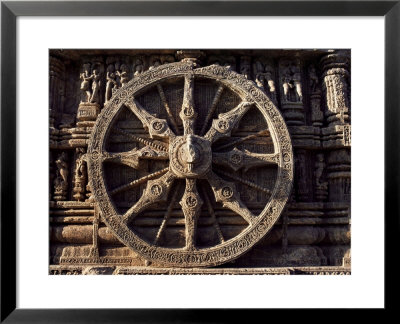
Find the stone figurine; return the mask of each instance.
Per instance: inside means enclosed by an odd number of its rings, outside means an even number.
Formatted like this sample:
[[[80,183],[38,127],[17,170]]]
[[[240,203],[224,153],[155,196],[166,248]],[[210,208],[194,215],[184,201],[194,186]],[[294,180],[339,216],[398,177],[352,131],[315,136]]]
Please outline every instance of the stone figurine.
[[[138,59],[137,59],[135,63],[134,72],[134,76],[136,76],[140,74],[144,71],[144,68],[142,60]]]
[[[62,152],[59,156],[57,160],[55,162],[57,169],[56,173],[56,177],[54,181],[54,200],[65,200],[66,198],[68,186],[68,175],[69,173],[67,161],[67,157],[66,152]]]
[[[120,86],[123,87],[129,82],[129,68],[124,64],[121,65],[121,70],[116,72],[119,77],[120,79]]]
[[[159,59],[158,57],[154,59],[150,67],[149,66],[149,70],[151,70],[161,65],[160,57]]]
[[[116,79],[116,74],[111,70],[113,70],[113,66],[111,64],[106,75],[106,88],[105,103],[106,103],[111,99],[113,92],[114,88],[117,88],[118,86]]]
[[[78,201],[84,201],[85,199],[85,191],[87,180],[87,170],[86,163],[83,152],[84,152],[84,149],[80,148],[82,149],[78,149],[78,158],[76,163],[75,176],[74,194],[73,197]]]
[[[265,70],[265,74],[264,78],[267,83],[269,88],[269,92],[271,96],[271,98],[275,103],[276,99],[276,93],[275,82],[273,76],[273,67],[269,65],[266,65]]]
[[[80,74],[80,79],[82,80],[80,88],[84,94],[85,100],[83,101],[80,102],[89,102],[91,97],[90,84],[91,77],[89,74],[88,70],[86,70]]]
[[[282,83],[283,89],[283,96],[285,102],[302,102],[303,95],[302,93],[301,76],[299,67],[294,64],[290,65],[292,66],[287,66],[283,71]],[[290,95],[291,91],[293,94],[292,96]]]
[[[99,95],[100,89],[101,83],[100,85],[101,80],[101,76],[96,69],[94,69],[92,74],[90,78],[91,78],[92,82],[92,92],[90,100],[90,103],[99,103]]]

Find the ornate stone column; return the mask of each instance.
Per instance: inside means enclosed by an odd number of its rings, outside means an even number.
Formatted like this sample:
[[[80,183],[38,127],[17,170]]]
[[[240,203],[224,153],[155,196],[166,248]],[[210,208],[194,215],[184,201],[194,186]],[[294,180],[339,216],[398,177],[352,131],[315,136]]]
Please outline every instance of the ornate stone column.
[[[301,202],[304,201],[308,201],[311,195],[311,187],[308,180],[306,179],[310,179],[309,173],[307,167],[307,151],[303,149],[297,149],[295,156],[295,184],[297,196],[297,200]]]
[[[350,202],[351,176],[350,152],[346,149],[332,151],[329,155],[327,163],[328,165],[328,177],[327,175],[329,186],[329,201],[336,202]]]
[[[339,51],[325,56],[321,59],[321,64],[323,71],[323,86],[326,99],[326,105],[325,116],[329,126],[345,124],[349,121],[350,103],[349,94],[349,55],[347,51]]]
[[[317,153],[315,156],[314,172],[315,198],[318,201],[325,201],[328,195],[328,183],[323,179],[325,179],[324,175],[325,167],[324,154],[322,153]]]
[[[49,93],[50,127],[54,129],[54,123],[58,121],[55,120],[55,116],[61,116],[62,114],[65,97],[65,92],[64,94],[65,87],[64,82],[65,66],[63,62],[54,56],[50,56],[49,59],[50,80],[49,85]]]
[[[310,96],[311,113],[311,117],[312,125],[316,127],[321,127],[323,124],[324,117],[323,113],[321,109],[321,95],[320,84],[318,74],[315,66],[311,64],[308,68],[308,76]]]
[[[330,151],[327,160],[327,177],[329,185],[329,201],[340,202],[350,202],[350,151],[351,141],[350,136],[351,132],[350,123],[350,99],[349,76],[349,51],[336,51],[325,56],[321,60],[321,64],[323,72],[323,88],[326,101],[325,106],[325,116],[328,126],[322,131],[324,147],[330,149],[336,149]]]

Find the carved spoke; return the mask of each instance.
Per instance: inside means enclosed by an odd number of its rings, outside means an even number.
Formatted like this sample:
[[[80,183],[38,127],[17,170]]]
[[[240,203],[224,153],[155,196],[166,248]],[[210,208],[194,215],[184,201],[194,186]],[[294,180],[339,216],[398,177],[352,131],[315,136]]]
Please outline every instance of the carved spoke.
[[[196,185],[196,179],[186,179],[186,185],[184,194],[180,202],[185,218],[185,228],[186,244],[185,248],[189,250],[195,249],[196,238],[196,234],[197,222],[201,211],[201,207],[203,202],[197,190]]]
[[[168,167],[159,171],[152,173],[141,178],[135,180],[129,183],[118,187],[110,191],[110,194],[113,195],[120,192],[128,190],[134,187],[144,183],[151,179],[152,179],[159,176],[163,174],[169,170],[169,168]]]
[[[181,110],[179,115],[182,120],[184,129],[184,134],[194,134],[194,125],[197,115],[197,114],[194,108],[194,74],[186,74],[184,84],[184,94],[182,106]]]
[[[225,149],[230,147],[235,146],[248,140],[255,138],[259,136],[264,136],[262,135],[270,136],[270,132],[267,130],[264,130],[260,131],[255,134],[249,135],[245,137],[237,139],[237,140],[231,142],[220,146],[215,149],[215,150],[219,151],[217,150]]]
[[[133,98],[130,99],[132,100],[128,100],[125,104],[138,118],[142,123],[145,128],[148,129],[149,133],[152,138],[154,137],[163,138],[174,137],[175,135],[171,130],[168,125],[167,121],[164,119],[157,118],[152,115],[144,109],[138,101]]]
[[[165,144],[159,141],[151,140],[140,137],[123,130],[117,127],[115,127],[112,129],[116,132],[120,134],[128,137],[136,142],[140,143],[155,149],[158,150],[164,151],[168,151],[168,149]]]
[[[213,208],[211,202],[205,189],[202,186],[203,191],[203,195],[206,202],[207,208],[213,222],[214,229],[216,230],[218,237],[221,243],[225,241],[221,230],[218,222]]]
[[[171,172],[168,172],[158,179],[150,180],[147,183],[146,189],[144,191],[141,197],[122,217],[124,222],[128,223],[134,219],[140,212],[146,209],[153,204],[167,201],[168,193],[171,186],[175,177]]]
[[[230,209],[238,214],[244,218],[250,225],[256,220],[256,216],[252,214],[252,213],[242,202],[239,194],[234,183],[224,180],[211,171],[208,175],[208,180],[212,188],[216,201],[222,203],[223,207]]]
[[[169,219],[175,203],[177,199],[177,196],[179,191],[178,189],[180,188],[176,188],[175,192],[174,192],[169,205],[165,214],[162,222],[155,238],[153,243],[156,244],[158,244],[159,239],[161,238],[162,234],[166,227],[167,223]]]
[[[244,184],[257,190],[264,192],[268,194],[272,194],[270,190],[259,185],[253,182],[242,178],[234,175],[231,173],[225,172],[218,170],[217,172],[234,180]]]
[[[137,169],[139,168],[139,160],[142,159],[164,160],[168,160],[169,157],[167,152],[158,150],[155,150],[148,146],[139,149],[135,148],[132,150],[127,152],[111,153],[103,153],[103,161],[108,161],[123,164],[131,167]]]
[[[205,120],[202,127],[200,134],[202,136],[204,135],[208,124],[213,115],[220,98],[223,91],[224,90],[224,86],[222,85],[220,85],[215,95],[212,103]]]
[[[247,101],[243,101],[236,107],[229,111],[225,113],[219,114],[218,119],[214,119],[211,126],[210,130],[206,133],[205,138],[213,142],[222,137],[230,136],[232,131],[237,124],[253,103]]]
[[[162,102],[165,108],[170,121],[173,126],[176,135],[177,134],[178,136],[179,132],[179,129],[174,117],[169,106],[163,89],[161,85],[162,84],[157,84],[157,88]]]
[[[258,166],[275,165],[279,163],[279,154],[275,153],[271,154],[266,154],[254,153],[247,150],[242,151],[236,148],[228,152],[213,153],[213,157],[212,161],[216,164],[229,167],[235,171],[237,171],[242,168],[246,171],[250,168]]]

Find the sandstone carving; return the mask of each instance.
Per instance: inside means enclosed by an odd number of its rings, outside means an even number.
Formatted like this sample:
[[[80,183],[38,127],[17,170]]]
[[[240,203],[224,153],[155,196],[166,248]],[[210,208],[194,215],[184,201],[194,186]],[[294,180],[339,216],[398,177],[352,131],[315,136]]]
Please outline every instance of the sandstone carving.
[[[65,152],[62,152],[59,156],[57,160],[55,162],[57,168],[56,177],[54,183],[54,200],[65,200],[66,198],[68,186],[68,173],[69,175],[67,160],[67,156]]]
[[[351,264],[350,235],[351,155],[350,56],[347,50],[153,50],[50,50],[50,156],[49,160],[50,228],[50,274],[349,274]]]
[[[186,267],[215,265],[239,256],[257,242],[271,227],[278,217],[288,197],[292,179],[292,162],[290,142],[286,128],[273,105],[266,96],[248,80],[242,87],[240,81],[242,77],[226,68],[214,66],[196,69],[192,63],[183,62],[163,66],[145,73],[134,82],[127,85],[124,93],[122,88],[99,117],[92,134],[88,150],[89,172],[92,179],[93,190],[106,224],[114,230],[121,241],[149,260],[168,265]],[[146,141],[153,150],[154,154],[147,154],[146,158],[163,158],[169,160],[169,166],[126,184],[113,188],[107,188],[103,180],[106,176],[102,171],[101,165],[111,159],[130,166],[140,166],[137,156],[131,163],[128,157],[116,159],[114,155],[103,150],[110,122],[122,107],[127,107],[149,133],[150,139]],[[178,179],[186,180],[185,190],[180,202],[185,219],[185,228],[186,242],[183,248],[173,249],[146,243],[128,227],[141,213],[155,204],[167,202],[168,196]],[[241,200],[239,191],[234,183],[223,178],[225,174],[224,170],[218,171],[213,165],[223,164],[236,171],[241,158],[246,164],[246,169],[266,165],[280,166],[283,170],[278,177],[274,191],[265,189],[270,195],[270,208],[257,215],[253,214]],[[196,226],[204,199],[214,200],[221,203],[223,207],[233,211],[242,217],[249,224],[241,234],[230,240],[229,249],[223,258],[216,257],[221,249],[227,250],[227,246],[220,243],[208,248],[202,248],[196,245]],[[275,135],[270,139],[275,143],[276,151],[272,154],[259,154],[234,150],[213,155],[212,144],[223,139],[227,141],[242,118],[251,107],[258,108]],[[216,79],[226,74],[226,80],[220,84],[230,91],[248,93],[237,106],[224,113],[220,113],[212,122],[204,136],[196,135],[196,125],[199,108],[195,107],[194,90],[196,86],[196,79]],[[169,126],[167,120],[152,115],[135,99],[136,93],[144,89],[154,87],[173,77],[184,79],[182,104],[179,114],[182,125],[179,133],[174,133]],[[127,211],[121,214],[114,212],[109,198],[142,183],[147,183],[142,195]],[[208,181],[213,193],[213,197],[201,198],[197,186],[198,180]],[[259,190],[264,189],[260,186],[243,178],[242,183]],[[133,141],[137,138],[126,133]],[[153,139],[161,140],[161,144],[157,144]],[[168,151],[168,157],[162,152]],[[232,175],[237,180],[240,176]]]

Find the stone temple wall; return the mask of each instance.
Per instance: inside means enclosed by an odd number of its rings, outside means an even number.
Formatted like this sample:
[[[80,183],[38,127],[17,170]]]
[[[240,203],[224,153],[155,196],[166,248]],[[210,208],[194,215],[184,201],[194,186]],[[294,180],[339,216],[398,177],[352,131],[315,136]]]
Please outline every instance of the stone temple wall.
[[[216,273],[255,274],[350,274],[350,175],[351,117],[350,50],[85,50],[61,50],[49,50],[49,125],[50,133],[49,184],[50,274],[212,274]],[[92,134],[98,120],[121,93],[137,80],[143,80],[149,71],[161,71],[164,66],[172,66],[179,62],[189,63],[198,68],[212,66],[241,74],[244,81],[250,81],[280,112],[288,129],[293,149],[293,185],[283,210],[269,231],[240,256],[206,267],[177,267],[155,261],[125,244],[103,216],[97,193],[92,188],[89,151],[97,137]],[[199,192],[191,191],[202,203],[200,210],[179,208],[178,200],[174,205],[174,192],[183,194],[185,185],[176,185],[162,203],[151,205],[151,209],[136,217],[129,229],[153,246],[164,245],[168,248],[186,249],[207,248],[243,234],[249,221],[233,208],[224,208],[225,201],[217,199],[217,184],[211,181],[209,186],[201,176],[196,175]],[[242,94],[234,89],[220,89],[206,77],[195,79],[193,91],[189,78],[170,78],[147,92],[134,95],[138,107],[148,107],[148,118],[156,117],[168,120],[169,129],[186,134],[206,134],[213,120],[240,104]],[[107,191],[101,194],[110,195],[125,183],[146,177],[166,166],[167,153],[161,154],[166,143],[161,136],[154,142],[143,129],[143,121],[136,118],[129,109],[123,108],[107,127],[119,126],[120,134],[108,132],[105,149],[112,152],[128,151],[141,159],[133,163],[132,156],[117,156],[122,165],[110,163],[104,165],[104,174]],[[225,158],[231,151],[222,150],[220,155],[212,153],[212,162],[224,166],[217,175],[234,183],[244,204],[252,214],[259,214],[268,203],[275,184],[280,176],[279,167],[263,165],[258,168],[243,168],[234,174]],[[239,153],[251,163],[262,154],[272,156],[274,146],[272,130],[265,131],[262,116],[250,109],[231,133],[234,140],[240,148],[260,154]],[[148,194],[145,181],[125,192],[117,193],[112,199],[113,207],[123,215],[143,195]],[[198,120],[195,126],[191,126],[191,119],[179,113],[186,101],[193,102]],[[142,152],[149,146],[133,145],[125,135],[151,141],[153,150]],[[189,213],[199,212],[195,224],[196,234],[190,243]],[[156,158],[148,163],[145,153]],[[217,200],[209,201],[208,197],[213,197],[213,191]],[[191,140],[186,144],[190,152]],[[186,187],[195,180],[186,181]]]

